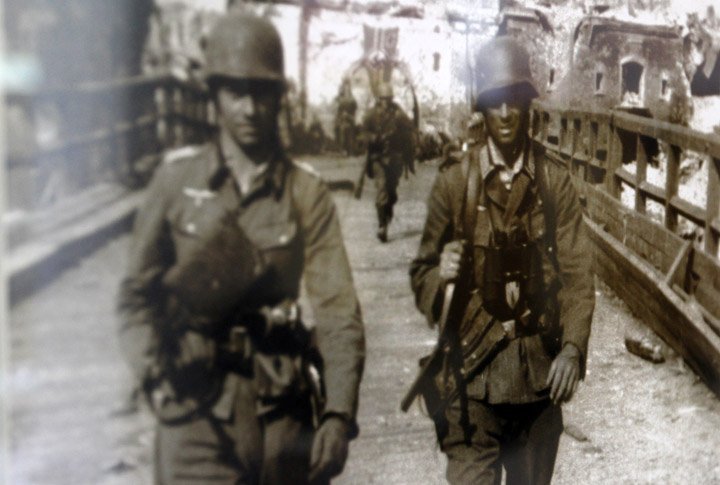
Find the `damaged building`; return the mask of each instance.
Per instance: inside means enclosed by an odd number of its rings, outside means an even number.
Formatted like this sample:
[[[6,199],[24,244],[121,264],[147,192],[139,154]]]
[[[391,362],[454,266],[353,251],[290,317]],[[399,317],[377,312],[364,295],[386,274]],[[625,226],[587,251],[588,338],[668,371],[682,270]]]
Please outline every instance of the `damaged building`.
[[[651,25],[599,16],[587,16],[577,25],[573,38],[573,49],[570,70],[563,94],[572,105],[604,109],[616,108],[671,122],[687,124],[690,111],[689,87],[683,68],[683,40],[680,27],[661,25]]]

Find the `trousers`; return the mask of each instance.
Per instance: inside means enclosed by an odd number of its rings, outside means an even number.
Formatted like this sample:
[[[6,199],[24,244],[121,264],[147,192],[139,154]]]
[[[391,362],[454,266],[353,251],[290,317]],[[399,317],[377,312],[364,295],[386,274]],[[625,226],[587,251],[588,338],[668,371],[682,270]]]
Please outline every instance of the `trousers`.
[[[155,482],[159,485],[272,485],[281,484],[308,485],[309,460],[313,434],[312,409],[309,400],[302,399],[282,405],[265,415],[258,416],[254,385],[251,379],[240,377],[230,420],[218,419],[210,412],[188,422],[176,425],[158,424],[155,446]]]
[[[463,425],[463,411],[458,400],[446,410],[447,428],[443,436],[439,436],[441,448],[448,458],[446,478],[450,484],[497,485],[501,484],[502,468],[506,468],[506,485],[549,485],[552,478],[559,441],[563,428],[561,407],[547,400],[526,404],[490,404],[484,401],[469,399],[467,403],[467,427]]]
[[[378,225],[382,227],[387,225],[391,222],[393,215],[393,209],[398,199],[397,190],[402,170],[402,165],[396,161],[388,159],[384,159],[380,161],[373,162],[373,177],[376,189],[376,198],[375,203],[378,216]]]

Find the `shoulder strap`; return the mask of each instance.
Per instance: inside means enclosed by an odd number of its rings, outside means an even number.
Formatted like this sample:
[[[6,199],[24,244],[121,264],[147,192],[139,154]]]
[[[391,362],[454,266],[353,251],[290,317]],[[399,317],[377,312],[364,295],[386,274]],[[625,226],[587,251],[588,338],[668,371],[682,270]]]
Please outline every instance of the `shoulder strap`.
[[[549,174],[547,166],[544,160],[537,156],[534,161],[536,169],[535,171],[537,184],[541,199],[543,203],[543,209],[545,221],[545,228],[547,240],[552,251],[551,258],[557,270],[559,265],[557,261],[557,253],[556,248],[557,244],[556,237],[556,207],[554,195],[549,189],[548,184]]]
[[[463,158],[461,168],[462,168],[463,178],[466,182],[466,189],[461,208],[462,219],[461,226],[456,228],[456,235],[467,240],[473,236],[477,219],[477,210],[479,183],[480,177],[477,150],[471,149],[466,157]]]

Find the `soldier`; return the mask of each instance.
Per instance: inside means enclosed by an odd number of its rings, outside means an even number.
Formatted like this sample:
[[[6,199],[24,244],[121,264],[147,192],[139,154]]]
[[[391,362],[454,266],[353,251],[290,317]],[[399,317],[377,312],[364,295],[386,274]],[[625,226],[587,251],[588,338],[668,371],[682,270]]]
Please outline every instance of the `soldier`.
[[[376,197],[376,204],[378,219],[377,237],[383,242],[387,242],[387,229],[393,217],[393,208],[397,200],[397,187],[404,167],[408,167],[414,172],[413,161],[415,153],[413,127],[412,121],[393,100],[392,86],[384,82],[377,89],[377,105],[366,114],[363,123],[363,127],[366,134],[368,149],[366,169],[368,176],[374,179],[377,192]]]
[[[162,164],[155,175],[135,223],[128,272],[120,288],[119,309],[123,320],[120,331],[121,348],[140,382],[159,421],[155,449],[157,483],[295,484],[324,483],[342,471],[348,452],[348,442],[357,435],[356,410],[364,357],[364,331],[336,211],[327,186],[312,172],[288,160],[278,139],[278,116],[284,85],[282,45],[278,33],[268,21],[236,12],[220,20],[208,38],[206,53],[206,79],[218,114],[218,138]],[[301,276],[314,311],[315,327],[312,333],[300,321],[297,304]],[[321,399],[310,399],[318,383],[313,377],[318,368],[323,372],[324,406],[312,412]]]
[[[335,134],[336,142],[341,151],[346,155],[354,155],[355,142],[355,132],[356,126],[355,121],[355,117],[357,109],[357,103],[354,97],[353,97],[349,79],[344,79],[340,87],[338,95],[336,98],[337,105],[337,110],[335,120]]]
[[[434,417],[441,448],[448,458],[447,477],[451,484],[500,484],[502,466],[506,471],[508,484],[550,484],[562,426],[561,403],[570,399],[584,373],[594,300],[590,250],[580,204],[567,171],[546,161],[541,147],[534,145],[527,132],[530,100],[538,95],[530,75],[528,53],[511,38],[503,37],[492,40],[478,53],[475,109],[483,113],[489,135],[487,143],[472,146],[462,159],[439,172],[429,197],[427,218],[418,254],[409,271],[417,305],[431,323],[440,321],[445,290],[452,284],[462,305],[455,311],[451,305],[446,326],[457,328],[449,353],[443,354],[445,373],[438,373],[436,390],[443,396],[453,396]]]

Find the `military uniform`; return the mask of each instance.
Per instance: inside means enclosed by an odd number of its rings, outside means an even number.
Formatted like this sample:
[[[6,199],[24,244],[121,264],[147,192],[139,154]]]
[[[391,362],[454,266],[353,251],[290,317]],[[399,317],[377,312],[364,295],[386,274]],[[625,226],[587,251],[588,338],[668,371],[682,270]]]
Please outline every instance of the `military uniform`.
[[[397,104],[392,102],[387,109],[380,106],[373,107],[366,115],[363,122],[363,127],[368,140],[368,155],[370,159],[368,166],[368,176],[374,179],[376,188],[376,205],[379,227],[385,227],[390,223],[393,216],[393,208],[397,201],[397,188],[404,166],[412,166],[414,154],[413,129],[412,122]]]
[[[474,263],[471,295],[460,324],[460,338],[464,340],[476,328],[484,327],[491,317],[482,302],[482,277],[487,263],[483,256],[482,248],[490,245],[496,229],[522,228],[542,248],[542,279],[549,298],[544,304],[548,324],[545,331],[530,332],[509,341],[482,371],[471,378],[466,387],[467,401],[463,410],[459,399],[446,410],[447,427],[440,429],[440,445],[449,458],[447,474],[450,483],[500,483],[500,465],[505,465],[509,483],[550,483],[562,422],[560,407],[549,401],[546,380],[553,359],[564,345],[575,345],[581,354],[581,366],[583,370],[594,304],[594,296],[589,241],[586,235],[580,205],[568,173],[545,160],[541,147],[527,145],[513,171],[504,165],[491,141],[485,145],[472,147],[464,162],[456,161],[439,172],[429,197],[427,218],[418,254],[411,267],[411,281],[417,305],[431,323],[438,321],[442,303],[443,287],[439,274],[440,254],[456,233],[455,229],[463,220],[463,199],[468,183],[461,164],[477,163],[479,167],[480,183],[476,222],[470,243]],[[511,191],[524,177],[529,184],[522,203],[507,227],[503,227],[503,218]],[[543,200],[537,179],[538,175],[546,177],[549,200]],[[546,213],[554,230],[549,232]]]
[[[281,151],[258,173],[248,191],[241,194],[217,144],[211,143],[160,167],[147,191],[147,201],[137,216],[130,254],[129,270],[121,289],[119,306],[123,319],[119,342],[139,381],[146,383],[158,365],[159,334],[163,321],[165,295],[162,281],[169,268],[191,255],[230,213],[259,250],[269,270],[266,280],[237,313],[244,315],[298,297],[302,276],[314,311],[317,345],[323,361],[326,402],[323,415],[343,416],[355,430],[358,390],[364,359],[364,337],[360,313],[336,212],[329,191],[319,177],[288,160]],[[313,431],[309,393],[292,350],[268,349],[254,351],[255,363],[246,369],[212,369],[221,374],[222,388],[218,396],[179,424],[159,423],[157,439],[158,483],[183,483],[187,481],[222,483],[307,483],[309,446]],[[256,349],[262,349],[262,342],[253,342]],[[260,377],[263,367],[272,369]],[[233,324],[244,325],[242,319]]]

